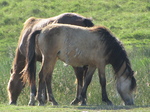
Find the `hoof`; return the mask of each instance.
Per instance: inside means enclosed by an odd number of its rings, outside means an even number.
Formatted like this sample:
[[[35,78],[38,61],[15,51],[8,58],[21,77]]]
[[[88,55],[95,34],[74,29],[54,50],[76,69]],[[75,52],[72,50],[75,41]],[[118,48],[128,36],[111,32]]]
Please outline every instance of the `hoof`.
[[[42,103],[39,103],[38,106],[44,106],[46,104]]]
[[[16,105],[16,102],[10,102],[9,105]]]
[[[39,101],[38,106],[44,106],[45,105],[44,101]]]
[[[33,103],[34,102],[30,102],[29,101],[28,106],[35,106],[35,102]]]
[[[86,103],[81,103],[81,106],[87,106]]]
[[[128,106],[133,106],[135,104],[132,102],[125,102],[125,105]]]
[[[108,98],[107,100],[105,99],[101,100],[107,104],[107,105],[112,106],[113,106],[113,104]]]
[[[59,104],[56,102],[52,102],[52,106],[53,105],[57,106]]]
[[[110,101],[106,102],[108,104],[106,105],[113,106],[113,103]]]
[[[83,102],[81,102],[81,106],[87,106],[85,101]]]
[[[79,101],[80,102],[77,98],[73,100],[70,104],[71,105],[78,105]]]

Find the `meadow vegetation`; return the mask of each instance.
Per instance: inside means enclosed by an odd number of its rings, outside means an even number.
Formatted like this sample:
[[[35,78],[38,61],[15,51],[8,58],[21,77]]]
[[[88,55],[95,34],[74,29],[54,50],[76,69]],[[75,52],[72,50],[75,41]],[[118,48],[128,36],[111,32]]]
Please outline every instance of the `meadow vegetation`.
[[[109,28],[124,44],[130,59],[132,66],[133,70],[137,71],[137,75],[135,76],[137,80],[137,90],[135,94],[135,102],[136,106],[150,106],[150,93],[150,31],[150,0],[31,0],[0,0],[0,18],[1,16],[0,25],[0,104],[8,104],[8,100],[6,88],[10,75],[10,70],[13,59],[15,54],[15,50],[17,45],[18,39],[25,20],[32,16],[40,18],[46,18],[56,16],[62,13],[71,12],[78,13],[86,17],[92,18],[95,25],[103,25]],[[53,75],[53,85],[54,95],[56,99],[60,105],[68,105],[74,99],[76,90],[75,76],[71,67],[64,67],[62,62],[58,61],[55,67]],[[101,91],[99,83],[98,75],[96,71],[89,87],[87,95],[88,99],[87,104],[90,105],[105,105],[101,100]],[[122,102],[115,88],[115,84],[113,72],[111,66],[109,65],[106,70],[107,78],[107,89],[109,98],[113,101],[114,105],[122,105]],[[29,98],[29,88],[27,85],[19,97],[18,101],[18,105],[27,105]],[[50,105],[50,103],[47,104]]]

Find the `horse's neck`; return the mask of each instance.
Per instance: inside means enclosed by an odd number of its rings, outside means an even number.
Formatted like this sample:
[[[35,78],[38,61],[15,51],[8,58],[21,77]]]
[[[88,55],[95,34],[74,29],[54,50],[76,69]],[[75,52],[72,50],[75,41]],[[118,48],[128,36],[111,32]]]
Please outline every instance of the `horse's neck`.
[[[116,73],[118,77],[119,76],[120,76],[124,74],[127,70],[126,62],[124,61],[118,72]]]

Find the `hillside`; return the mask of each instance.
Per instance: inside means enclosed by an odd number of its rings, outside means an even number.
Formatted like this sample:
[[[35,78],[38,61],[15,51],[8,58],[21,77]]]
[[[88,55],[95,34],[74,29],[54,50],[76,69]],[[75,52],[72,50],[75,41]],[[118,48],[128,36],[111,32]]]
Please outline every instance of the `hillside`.
[[[0,3],[0,18],[1,16],[0,25],[0,53],[3,54],[8,54],[8,52],[6,51],[13,52],[15,50],[19,36],[25,20],[32,16],[40,18],[46,18],[55,16],[62,13],[69,12],[74,12],[93,19],[93,22],[97,25],[104,25],[108,27],[117,37],[122,39],[123,43],[130,44],[146,44],[150,42],[149,37],[150,39],[150,30],[149,32],[150,26],[150,1],[148,0],[125,0],[127,1],[121,0],[92,0],[94,1],[88,0],[39,0],[41,1],[35,0],[14,0],[16,1],[8,0],[1,0]]]

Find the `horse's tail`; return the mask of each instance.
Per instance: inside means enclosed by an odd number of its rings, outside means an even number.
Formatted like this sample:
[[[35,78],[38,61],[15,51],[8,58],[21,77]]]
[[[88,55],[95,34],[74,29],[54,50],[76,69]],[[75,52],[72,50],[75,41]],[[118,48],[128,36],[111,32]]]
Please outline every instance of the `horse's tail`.
[[[26,65],[23,71],[22,70],[23,74],[22,76],[24,84],[28,79],[29,83],[30,84],[31,84],[35,82],[36,72],[36,59],[35,48],[36,42],[35,44],[36,40],[35,42],[36,38],[36,35],[39,34],[40,34],[41,30],[36,30],[36,31],[32,33],[28,39],[27,44],[27,48],[26,61]]]

